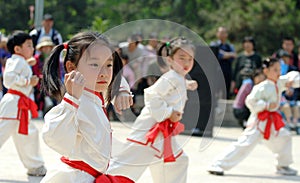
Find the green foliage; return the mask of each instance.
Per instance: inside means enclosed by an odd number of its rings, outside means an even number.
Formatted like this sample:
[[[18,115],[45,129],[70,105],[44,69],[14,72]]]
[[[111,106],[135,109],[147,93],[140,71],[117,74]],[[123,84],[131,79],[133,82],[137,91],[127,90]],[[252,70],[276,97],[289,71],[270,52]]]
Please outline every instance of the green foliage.
[[[44,13],[52,13],[55,19],[55,26],[61,33],[65,41],[80,30],[85,29],[96,30],[102,32],[126,22],[142,19],[159,19],[173,21],[189,28],[196,32],[208,43],[215,39],[216,30],[218,26],[224,26],[228,28],[230,41],[235,44],[238,49],[241,47],[241,41],[244,36],[252,35],[256,39],[258,51],[265,55],[271,54],[281,46],[281,38],[285,35],[289,35],[294,37],[298,40],[300,36],[300,23],[300,4],[299,0],[191,0],[187,1],[181,0],[141,0],[137,1],[133,0],[88,0],[82,1],[66,0],[62,1],[54,0],[50,1],[44,1]],[[29,20],[29,5],[33,5],[36,1],[16,0],[12,1],[4,0],[0,0],[1,5],[0,10],[0,29],[4,30],[8,33],[16,29],[28,30],[32,20]],[[135,32],[141,32],[148,35],[148,32],[141,27],[137,27]],[[157,31],[166,34],[163,27],[157,27]]]

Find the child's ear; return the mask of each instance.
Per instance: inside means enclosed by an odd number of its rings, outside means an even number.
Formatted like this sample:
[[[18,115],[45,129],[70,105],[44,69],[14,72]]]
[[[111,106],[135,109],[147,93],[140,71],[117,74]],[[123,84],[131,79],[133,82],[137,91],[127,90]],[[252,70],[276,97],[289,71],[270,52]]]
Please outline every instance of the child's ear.
[[[169,56],[167,56],[167,60],[168,64],[172,63],[173,59]]]
[[[76,68],[75,64],[68,60],[66,63],[66,67],[67,73],[72,72],[70,71],[76,70]]]
[[[16,53],[20,53],[21,51],[21,46],[15,46],[14,49],[15,54]]]

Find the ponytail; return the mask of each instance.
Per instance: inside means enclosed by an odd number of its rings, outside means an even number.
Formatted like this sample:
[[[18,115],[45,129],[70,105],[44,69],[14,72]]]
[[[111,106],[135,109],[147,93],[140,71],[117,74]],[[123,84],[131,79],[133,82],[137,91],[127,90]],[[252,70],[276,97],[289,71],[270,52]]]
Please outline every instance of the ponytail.
[[[122,72],[122,68],[123,66],[122,61],[119,55],[115,50],[112,55],[113,57],[113,73],[112,80],[108,88],[107,97],[106,95],[106,100],[108,104],[112,101],[110,100],[115,97],[119,92],[119,90],[121,82]]]
[[[43,72],[42,87],[44,92],[48,95],[60,101],[65,91],[64,86],[61,80],[60,75],[59,69],[60,67],[60,58],[61,52],[64,48],[63,44],[56,46],[52,51],[50,55],[46,61],[43,68]],[[67,48],[67,53],[65,54],[68,54],[68,50]]]
[[[157,52],[158,57],[157,58],[157,62],[159,66],[163,68],[166,67],[167,67],[167,65],[163,58],[164,57],[170,56],[169,55],[169,48],[168,48],[170,43],[168,42],[164,42],[166,43],[163,43]],[[166,55],[164,56],[163,57],[162,52],[165,47],[166,49]]]

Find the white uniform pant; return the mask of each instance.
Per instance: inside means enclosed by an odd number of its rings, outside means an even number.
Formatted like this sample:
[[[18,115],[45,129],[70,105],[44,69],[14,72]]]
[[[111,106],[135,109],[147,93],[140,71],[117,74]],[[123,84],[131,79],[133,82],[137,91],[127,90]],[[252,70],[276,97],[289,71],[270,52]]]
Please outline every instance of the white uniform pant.
[[[253,150],[256,145],[263,140],[265,144],[274,154],[277,160],[277,166],[289,166],[293,162],[292,157],[292,145],[290,133],[284,128],[281,128],[277,136],[273,135],[272,134],[268,140],[264,140],[263,135],[260,131],[256,129],[252,129],[249,131],[245,130],[242,136],[238,138],[238,141],[233,143],[228,149],[215,160],[214,164],[219,166],[225,170],[229,170],[240,162],[247,157],[249,153]]]
[[[124,149],[121,154],[120,154],[115,157],[110,165],[107,173],[114,175],[122,175],[128,177],[133,180],[137,181],[143,173],[148,166],[150,169],[153,180],[154,183],[186,183],[187,179],[188,161],[188,157],[184,152],[177,158],[175,162],[169,162],[165,163],[162,158],[160,159],[154,156],[158,153],[154,149],[149,146],[140,145],[135,143],[129,142]]]
[[[15,145],[19,156],[25,168],[29,169],[33,168],[37,168],[45,164],[40,153],[39,140],[39,134],[37,128],[30,122],[29,121],[28,131],[28,135],[19,134],[18,131],[20,122],[17,120],[0,120],[0,149],[2,146],[7,140],[11,135],[12,137]]]

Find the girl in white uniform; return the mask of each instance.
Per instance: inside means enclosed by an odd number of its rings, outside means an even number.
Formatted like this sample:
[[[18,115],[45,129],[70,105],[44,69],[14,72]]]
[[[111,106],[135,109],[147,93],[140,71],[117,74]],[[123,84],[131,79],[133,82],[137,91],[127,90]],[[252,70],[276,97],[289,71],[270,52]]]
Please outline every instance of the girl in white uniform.
[[[133,181],[123,176],[115,176],[107,175],[106,171],[109,165],[111,152],[112,138],[111,134],[112,132],[105,108],[105,101],[102,93],[107,93],[106,102],[110,102],[111,97],[115,96],[120,87],[120,75],[116,75],[120,69],[122,64],[116,52],[112,52],[108,42],[104,36],[98,33],[92,32],[81,32],[76,35],[67,43],[59,45],[53,50],[44,68],[44,78],[43,83],[45,91],[58,99],[62,99],[61,103],[49,111],[45,116],[45,124],[43,130],[43,139],[47,145],[62,155],[60,166],[46,174],[42,182],[57,183],[63,182],[68,183],[75,183],[82,182],[86,183],[101,182],[108,182],[117,183],[121,182],[128,183]],[[67,74],[65,76],[65,90],[58,76],[58,69],[60,53],[64,50],[66,51],[64,66]],[[66,90],[65,94],[62,93]]]
[[[32,38],[26,33],[17,31],[8,40],[7,46],[12,55],[7,61],[4,73],[4,85],[9,91],[5,94],[0,103],[0,147],[4,144],[7,139],[12,136],[20,158],[23,164],[28,170],[27,174],[34,176],[43,176],[46,174],[46,170],[44,166],[44,162],[40,153],[39,140],[39,136],[38,131],[34,125],[30,121],[31,117],[38,117],[37,108],[36,104],[29,97],[33,87],[38,83],[38,77],[32,74],[31,68],[26,60],[32,57],[34,48],[33,47]]]
[[[225,170],[229,170],[243,160],[260,141],[264,140],[268,148],[274,153],[277,160],[277,164],[276,168],[278,174],[287,175],[296,175],[297,171],[289,167],[292,162],[291,144],[292,146],[291,136],[288,130],[284,128],[284,124],[281,116],[277,111],[280,105],[281,93],[289,87],[293,87],[295,88],[300,87],[300,76],[299,72],[293,71],[286,74],[287,75],[280,76],[280,62],[274,58],[268,58],[263,61],[263,70],[267,79],[259,84],[255,85],[253,89],[246,99],[246,106],[250,109],[251,114],[247,122],[247,127],[238,141],[234,143],[220,156],[216,159],[208,170],[209,173],[217,175],[223,175]]]
[[[133,126],[133,131],[127,139],[128,141],[122,152],[114,158],[112,163],[108,171],[111,174],[118,174],[127,176],[136,182],[147,167],[150,166],[153,180],[156,183],[182,183],[186,182],[187,177],[188,159],[187,155],[183,153],[182,146],[176,143],[174,136],[183,131],[184,127],[179,121],[182,117],[187,97],[187,90],[186,86],[185,75],[192,69],[194,61],[194,47],[186,40],[182,38],[178,38],[166,43],[162,45],[159,52],[161,53],[163,48],[167,49],[167,57],[172,69],[164,74],[151,86],[144,90],[144,94],[145,106],[136,120]]]

